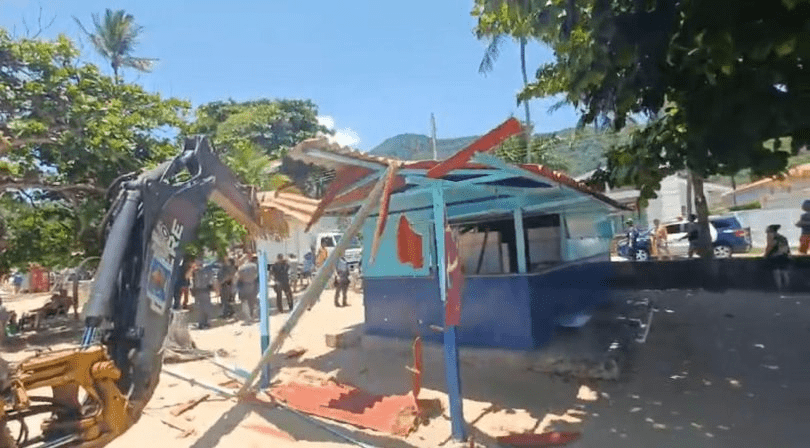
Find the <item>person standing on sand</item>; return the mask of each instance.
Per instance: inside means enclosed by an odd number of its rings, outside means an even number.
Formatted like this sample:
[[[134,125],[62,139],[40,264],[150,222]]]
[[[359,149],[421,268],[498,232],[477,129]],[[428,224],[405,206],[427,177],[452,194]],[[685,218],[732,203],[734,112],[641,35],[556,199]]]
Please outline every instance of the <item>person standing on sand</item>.
[[[271,267],[271,272],[276,284],[275,286],[276,294],[276,302],[277,308],[280,313],[284,312],[283,307],[282,294],[286,295],[288,304],[291,312],[293,305],[293,294],[291,288],[289,277],[289,271],[290,267],[282,254],[277,254],[277,260]]]
[[[801,228],[801,232],[799,249],[799,253],[803,255],[807,254],[810,247],[810,200],[805,200],[802,205],[802,209],[805,213],[802,214],[799,221],[795,225]]]
[[[13,281],[15,294],[19,294],[23,282],[23,278],[20,272],[16,272],[13,277]]]
[[[203,260],[199,259],[192,265],[192,281],[191,292],[194,298],[198,314],[198,329],[205,329],[210,328],[210,319],[212,314],[211,293],[213,289],[213,276],[211,270],[203,265]]]
[[[220,286],[220,293],[221,301],[223,306],[222,315],[223,318],[227,318],[233,316],[234,312],[233,308],[234,300],[233,284],[237,271],[233,258],[227,258],[223,263],[222,267],[218,273]]]
[[[337,263],[335,279],[334,281],[335,291],[334,303],[336,307],[347,306],[347,291],[350,283],[348,262],[346,261],[345,257],[341,256]],[[339,299],[341,292],[343,296],[343,301],[341,306]]]
[[[777,232],[782,227],[776,223],[767,227],[766,232],[766,236],[767,244],[765,250],[764,256],[771,264],[776,285],[778,290],[782,291],[789,286],[789,273],[788,271],[790,259],[789,258],[790,250],[788,242],[786,238]]]
[[[688,253],[688,258],[691,259],[697,250],[697,246],[701,230],[699,225],[696,221],[697,217],[693,213],[689,217],[689,221],[686,227],[687,233],[679,240],[688,239],[689,244]]]
[[[326,247],[326,243],[325,239],[321,239],[321,246],[318,252],[316,260],[316,265],[319,269],[323,266],[328,257],[328,251]]]
[[[626,230],[626,236],[628,243],[628,255],[632,261],[636,261],[637,245],[637,241],[639,233],[632,219],[628,219],[625,224],[628,226]]]
[[[237,287],[240,301],[246,309],[247,321],[256,318],[258,314],[258,280],[259,274],[256,255],[252,254],[247,261],[240,266],[238,270],[238,274]]]
[[[652,240],[651,249],[653,256],[661,260],[665,258],[670,260],[671,256],[668,247],[668,240],[667,242],[668,233],[665,226],[662,226],[659,219],[653,219],[654,227],[651,240]]]

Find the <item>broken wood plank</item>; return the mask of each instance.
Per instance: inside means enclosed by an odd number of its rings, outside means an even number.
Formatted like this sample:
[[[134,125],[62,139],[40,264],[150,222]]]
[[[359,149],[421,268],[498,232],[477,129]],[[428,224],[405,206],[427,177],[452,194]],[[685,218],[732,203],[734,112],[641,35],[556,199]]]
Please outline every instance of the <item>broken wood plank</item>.
[[[344,333],[332,334],[326,334],[326,345],[331,348],[347,348],[354,347],[360,344],[360,335],[353,331],[342,332]]]
[[[303,348],[299,348],[288,351],[283,355],[287,359],[295,359],[299,358],[304,354],[306,353],[307,349]]]
[[[200,397],[196,399],[191,400],[183,404],[177,406],[170,412],[173,416],[177,417],[190,410],[209,398],[211,394],[205,394]]]

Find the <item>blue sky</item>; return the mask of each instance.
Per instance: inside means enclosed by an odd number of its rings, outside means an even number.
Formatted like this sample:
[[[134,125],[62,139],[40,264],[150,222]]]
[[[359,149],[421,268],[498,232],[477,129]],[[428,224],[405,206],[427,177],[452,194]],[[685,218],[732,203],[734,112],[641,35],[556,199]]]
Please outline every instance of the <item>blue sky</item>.
[[[30,0],[0,0],[0,26],[24,34],[23,18],[33,30],[41,7],[45,24],[55,17],[53,25],[42,34],[48,38],[63,32],[76,41],[82,37],[72,15],[89,25],[92,13],[103,13],[105,8],[124,9],[146,28],[136,55],[160,59],[152,74],[125,73],[125,78],[164,95],[188,99],[194,106],[210,101],[232,98],[238,101],[259,98],[304,98],[314,100],[325,123],[332,123],[342,142],[367,151],[388,138],[401,133],[430,133],[430,113],[435,113],[439,138],[457,137],[484,133],[513,114],[522,118],[522,112],[514,98],[521,85],[518,48],[514,43],[505,46],[493,72],[485,76],[478,73],[478,66],[486,44],[473,36],[474,18],[470,15],[472,0],[415,0],[410,2],[332,1],[174,1]],[[541,133],[573,126],[578,116],[570,106],[549,114],[547,109],[557,101],[551,99],[531,101],[535,130]],[[550,51],[535,43],[528,48],[530,79],[539,64],[552,58]],[[108,67],[92,50],[85,38],[81,46],[85,60]]]

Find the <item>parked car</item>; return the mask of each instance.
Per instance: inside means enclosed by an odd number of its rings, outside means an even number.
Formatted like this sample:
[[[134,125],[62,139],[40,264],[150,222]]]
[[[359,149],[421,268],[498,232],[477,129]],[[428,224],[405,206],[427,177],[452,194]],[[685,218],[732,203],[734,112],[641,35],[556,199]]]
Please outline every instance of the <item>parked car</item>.
[[[735,253],[748,253],[751,249],[751,235],[750,228],[743,228],[737,217],[731,216],[709,217],[711,234],[714,256],[718,258],[729,258]],[[684,257],[688,256],[689,241],[684,238],[687,233],[689,221],[681,220],[665,224],[668,235],[667,239],[670,255],[674,257]],[[639,231],[635,261],[646,261],[650,259],[650,236],[652,229]],[[618,243],[618,255],[625,258],[630,258],[628,243],[626,239]]]

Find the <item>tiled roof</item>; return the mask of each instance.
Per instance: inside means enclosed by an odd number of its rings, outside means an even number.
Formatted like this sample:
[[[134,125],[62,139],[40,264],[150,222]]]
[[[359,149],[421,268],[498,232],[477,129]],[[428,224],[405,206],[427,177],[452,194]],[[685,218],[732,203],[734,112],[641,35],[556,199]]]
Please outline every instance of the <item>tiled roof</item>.
[[[775,176],[769,177],[737,187],[736,190],[725,193],[723,196],[727,196],[736,193],[738,193],[775,183],[780,183],[788,181],[792,178],[799,178],[810,177],[810,164],[803,164],[790,168],[786,173],[781,176]]]
[[[275,209],[280,211],[286,216],[291,217],[305,224],[309,222],[318,206],[319,201],[298,194],[281,192],[269,191],[271,192],[258,192],[258,199],[260,207],[264,209]]]
[[[356,160],[378,164],[383,168],[396,159],[380,157],[361,152],[347,146],[342,146],[336,143],[331,143],[325,138],[316,138],[312,139],[308,139],[300,143],[288,152],[287,156],[295,160],[310,164],[321,166],[330,169],[337,169],[345,164],[325,159],[305,153],[308,150],[316,149],[351,158]]]

